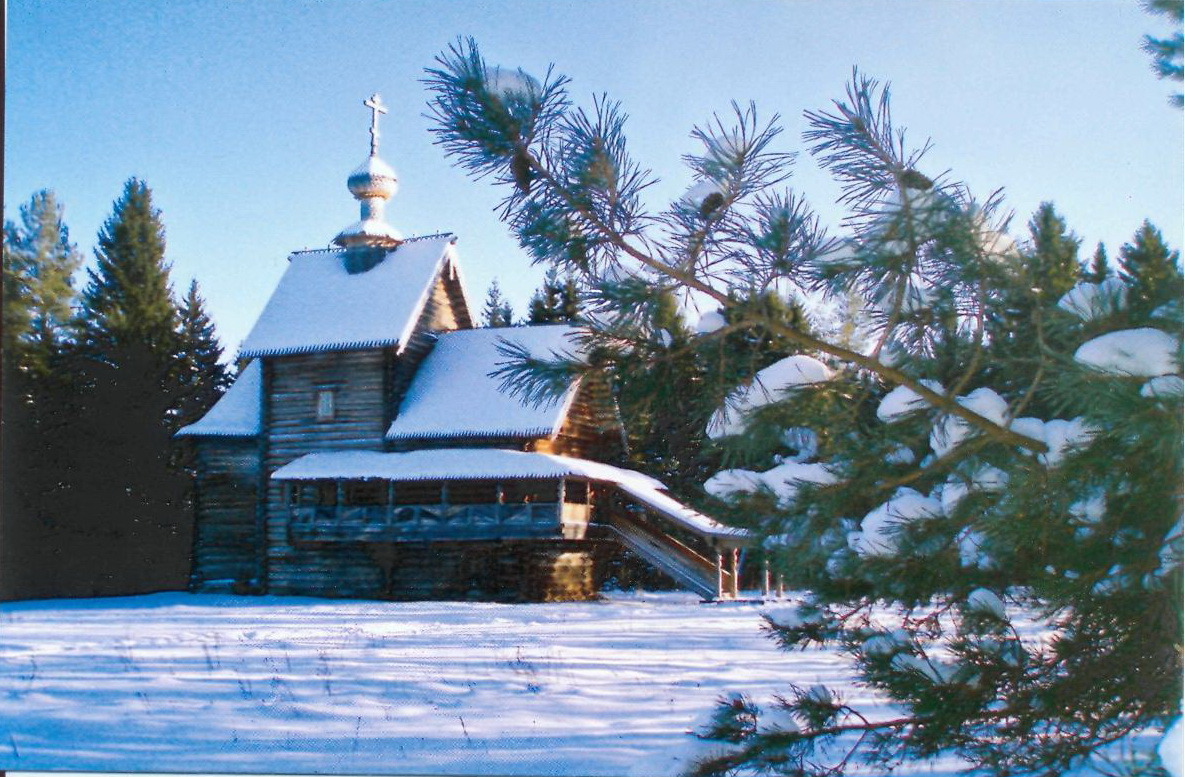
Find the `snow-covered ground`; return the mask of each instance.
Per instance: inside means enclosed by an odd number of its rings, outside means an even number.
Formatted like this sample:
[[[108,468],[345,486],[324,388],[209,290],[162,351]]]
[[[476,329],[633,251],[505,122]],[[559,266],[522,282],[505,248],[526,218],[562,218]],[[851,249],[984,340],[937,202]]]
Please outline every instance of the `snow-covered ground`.
[[[386,774],[609,775],[679,774],[707,746],[693,737],[722,693],[743,690],[762,702],[791,683],[835,685],[847,700],[870,708],[878,705],[866,692],[852,685],[843,658],[827,651],[781,652],[761,630],[763,605],[752,603],[702,604],[691,594],[618,594],[603,602],[520,605],[433,602],[397,603],[170,594],[123,598],[0,604],[0,770],[58,770]]]

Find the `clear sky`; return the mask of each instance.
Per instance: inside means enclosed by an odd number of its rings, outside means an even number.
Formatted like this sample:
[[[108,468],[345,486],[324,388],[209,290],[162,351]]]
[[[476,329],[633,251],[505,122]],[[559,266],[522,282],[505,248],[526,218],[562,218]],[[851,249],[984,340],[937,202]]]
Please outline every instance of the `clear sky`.
[[[344,179],[367,156],[369,115],[361,100],[377,90],[391,109],[382,126],[382,155],[399,173],[402,189],[388,208],[388,220],[406,235],[455,231],[472,302],[478,307],[496,276],[521,314],[543,271],[530,266],[493,212],[500,196],[488,183],[470,181],[430,142],[422,70],[457,36],[474,36],[489,62],[542,74],[550,63],[574,79],[572,95],[583,103],[602,91],[625,104],[634,157],[663,179],[650,193],[656,205],[679,195],[691,180],[679,157],[695,149],[688,131],[736,101],[755,100],[764,115],[781,114],[783,150],[800,149],[804,109],[822,109],[841,94],[854,66],[893,85],[895,119],[919,145],[929,136],[936,145],[922,169],[932,175],[948,169],[982,197],[1003,186],[1018,236],[1039,202],[1052,199],[1084,242],[1085,257],[1101,239],[1112,257],[1146,217],[1177,247],[1183,243],[1182,113],[1165,103],[1172,87],[1154,78],[1139,44],[1144,33],[1168,36],[1168,22],[1142,12],[1136,0],[752,1],[648,0],[347,2],[8,0],[4,207],[6,219],[38,188],[52,188],[64,203],[72,238],[89,258],[96,234],[128,176],[139,176],[152,187],[166,226],[174,284],[181,291],[196,277],[228,351],[237,349],[279,278],[290,250],[323,245],[359,216]],[[827,224],[837,225],[836,188],[804,153],[791,185],[808,196]]]

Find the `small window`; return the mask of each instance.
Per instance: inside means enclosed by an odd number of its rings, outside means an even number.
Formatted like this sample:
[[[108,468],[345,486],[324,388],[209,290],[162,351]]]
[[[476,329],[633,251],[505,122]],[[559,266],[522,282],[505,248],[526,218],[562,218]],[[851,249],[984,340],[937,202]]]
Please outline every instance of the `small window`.
[[[326,389],[317,391],[316,414],[317,421],[333,420],[335,412],[335,399],[333,390]]]

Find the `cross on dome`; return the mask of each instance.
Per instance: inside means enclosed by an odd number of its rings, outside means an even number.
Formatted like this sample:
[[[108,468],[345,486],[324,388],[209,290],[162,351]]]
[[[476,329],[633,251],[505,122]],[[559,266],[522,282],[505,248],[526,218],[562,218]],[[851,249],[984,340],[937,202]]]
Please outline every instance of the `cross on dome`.
[[[388,113],[388,108],[382,103],[380,94],[376,92],[364,101],[364,105],[372,110],[372,119],[371,126],[369,131],[371,136],[371,148],[370,152],[371,156],[377,156],[378,147],[379,131],[378,119],[380,114],[384,114]]]

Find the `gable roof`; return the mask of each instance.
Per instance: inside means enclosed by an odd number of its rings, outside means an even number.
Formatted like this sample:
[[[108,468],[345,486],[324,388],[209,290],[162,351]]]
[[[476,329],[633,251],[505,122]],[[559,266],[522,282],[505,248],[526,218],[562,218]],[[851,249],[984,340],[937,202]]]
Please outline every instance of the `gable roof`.
[[[292,253],[289,266],[241,348],[240,356],[245,357],[405,345],[437,278],[447,263],[456,267],[451,235],[408,239],[367,271],[350,273],[345,264],[343,249]]]
[[[259,360],[252,360],[242,370],[232,386],[210,409],[201,419],[178,430],[174,436],[257,436],[261,430],[262,368]]]
[[[517,396],[501,388],[502,380],[489,374],[511,360],[499,351],[499,345],[505,343],[524,347],[532,356],[544,358],[575,350],[574,336],[579,330],[569,325],[551,325],[450,331],[440,335],[433,349],[419,366],[385,438],[392,440],[453,437],[551,437],[559,432],[576,393],[577,385],[575,380],[562,397],[554,397],[538,405],[524,404]]]

